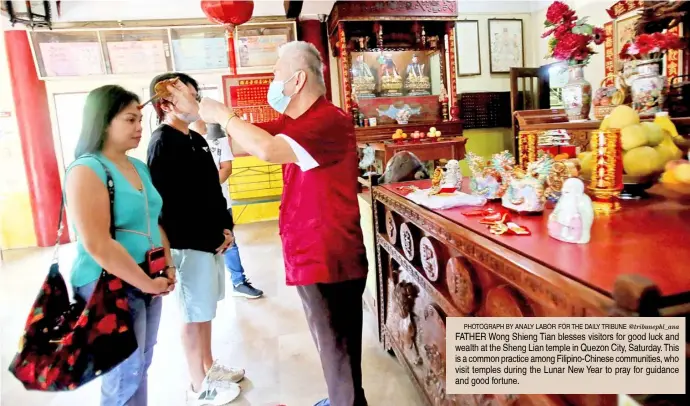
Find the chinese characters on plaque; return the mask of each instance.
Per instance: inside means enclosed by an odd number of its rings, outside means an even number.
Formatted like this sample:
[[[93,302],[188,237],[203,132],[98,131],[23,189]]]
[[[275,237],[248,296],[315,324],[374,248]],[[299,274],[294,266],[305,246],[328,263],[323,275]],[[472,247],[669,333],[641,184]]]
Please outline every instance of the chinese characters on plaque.
[[[256,123],[270,121],[279,117],[278,113],[268,105],[267,98],[268,89],[272,79],[272,75],[242,75],[238,76],[226,76],[223,78],[224,82],[225,96],[226,103],[233,107],[234,111],[241,117],[245,119],[249,122]]]

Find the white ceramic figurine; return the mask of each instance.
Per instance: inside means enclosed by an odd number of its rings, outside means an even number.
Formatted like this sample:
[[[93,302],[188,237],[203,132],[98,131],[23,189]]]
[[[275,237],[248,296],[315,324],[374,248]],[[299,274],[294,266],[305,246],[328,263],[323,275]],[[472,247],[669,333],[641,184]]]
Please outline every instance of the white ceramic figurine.
[[[577,178],[569,178],[564,182],[561,193],[561,196],[553,212],[550,214],[548,222],[548,232],[551,237],[565,242],[581,244],[587,244],[590,240],[591,228],[593,223],[594,215],[591,199],[584,193],[585,187],[583,182]]]

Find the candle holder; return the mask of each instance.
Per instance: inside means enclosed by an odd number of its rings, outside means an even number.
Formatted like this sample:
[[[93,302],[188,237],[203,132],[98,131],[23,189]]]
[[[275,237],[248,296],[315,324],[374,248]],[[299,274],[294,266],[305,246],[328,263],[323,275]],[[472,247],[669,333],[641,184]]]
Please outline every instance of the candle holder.
[[[593,206],[595,213],[607,215],[616,212],[620,210],[620,194],[623,188],[622,152],[620,131],[616,129],[610,130],[596,130],[591,132],[590,147],[593,154],[594,166],[592,173],[592,177],[588,188],[592,196]]]

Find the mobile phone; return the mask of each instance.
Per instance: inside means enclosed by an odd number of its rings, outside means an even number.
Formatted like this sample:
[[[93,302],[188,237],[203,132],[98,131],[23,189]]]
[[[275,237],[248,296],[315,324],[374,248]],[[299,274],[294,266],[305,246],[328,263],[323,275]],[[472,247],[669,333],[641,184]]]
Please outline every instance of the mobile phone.
[[[157,277],[162,275],[167,267],[164,248],[160,247],[149,250],[146,254],[146,259],[148,266],[149,275],[153,277]]]

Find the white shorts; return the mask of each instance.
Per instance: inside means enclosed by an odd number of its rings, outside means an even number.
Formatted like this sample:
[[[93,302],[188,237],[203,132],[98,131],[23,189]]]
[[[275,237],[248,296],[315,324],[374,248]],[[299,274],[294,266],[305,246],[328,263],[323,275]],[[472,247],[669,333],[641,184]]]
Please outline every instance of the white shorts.
[[[177,286],[175,290],[184,323],[196,323],[212,321],[215,317],[218,301],[223,300],[225,295],[225,271],[223,256],[190,249],[180,250],[172,249],[172,255],[177,271]]]

